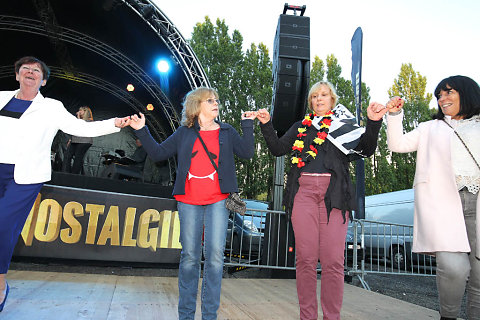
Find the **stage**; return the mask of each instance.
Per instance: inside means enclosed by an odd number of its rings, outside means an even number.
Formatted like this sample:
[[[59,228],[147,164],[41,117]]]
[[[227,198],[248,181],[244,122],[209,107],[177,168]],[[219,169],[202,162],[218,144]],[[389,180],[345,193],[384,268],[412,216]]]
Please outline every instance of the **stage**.
[[[14,270],[8,272],[8,279],[11,289],[4,311],[0,315],[1,320],[39,320],[54,319],[58,320],[91,319],[105,320],[160,319],[178,319],[177,312],[178,290],[176,277],[152,277],[50,272]],[[239,279],[227,278],[223,280],[221,302],[218,319],[299,319],[299,313],[294,279]],[[342,320],[409,319],[439,319],[439,312],[346,284],[342,312]],[[199,301],[197,301],[197,310],[196,319],[201,319]],[[321,319],[321,310],[318,317]]]

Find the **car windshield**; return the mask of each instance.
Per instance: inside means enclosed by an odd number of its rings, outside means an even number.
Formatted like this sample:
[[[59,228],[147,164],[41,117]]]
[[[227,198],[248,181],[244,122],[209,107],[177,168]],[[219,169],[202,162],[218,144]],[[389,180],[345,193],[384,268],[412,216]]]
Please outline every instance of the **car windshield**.
[[[248,209],[267,210],[268,208],[268,203],[261,202],[259,201],[249,200],[245,200],[247,208],[247,214],[251,215],[260,216],[265,215],[265,212],[264,212],[249,210]]]
[[[247,205],[247,210],[244,216],[243,217],[244,221],[251,221],[256,226],[258,230],[262,230],[263,231],[265,225],[265,221],[266,213],[267,212],[250,210],[248,209],[267,210],[268,208],[268,203],[263,202],[259,201],[251,200],[246,199],[245,201]]]

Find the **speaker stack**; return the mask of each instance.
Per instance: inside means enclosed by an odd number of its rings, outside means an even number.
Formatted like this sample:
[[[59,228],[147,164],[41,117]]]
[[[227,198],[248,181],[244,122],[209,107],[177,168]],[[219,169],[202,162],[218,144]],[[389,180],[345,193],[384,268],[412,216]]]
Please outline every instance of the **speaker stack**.
[[[273,125],[279,136],[283,135],[293,123],[303,118],[306,110],[310,75],[310,18],[302,16],[281,14],[279,18],[274,42],[273,63],[273,72],[274,88],[271,113]]]
[[[273,125],[279,136],[283,135],[294,123],[304,117],[306,109],[310,75],[310,18],[303,16],[306,6],[289,6],[286,2],[283,13],[279,17],[274,43],[273,60],[273,75],[274,85],[271,114]],[[285,214],[268,213],[266,227],[264,235],[264,244],[266,252],[262,256],[262,263],[278,267],[272,269],[272,276],[295,277],[295,271],[290,269],[285,271],[285,267],[295,267],[295,253],[294,234],[292,226]],[[274,179],[273,198],[273,209],[278,211],[282,210],[281,206],[284,181],[284,168],[285,162],[283,156],[276,159]],[[294,10],[295,15],[286,15],[286,10]],[[301,16],[296,16],[297,10],[301,10]]]

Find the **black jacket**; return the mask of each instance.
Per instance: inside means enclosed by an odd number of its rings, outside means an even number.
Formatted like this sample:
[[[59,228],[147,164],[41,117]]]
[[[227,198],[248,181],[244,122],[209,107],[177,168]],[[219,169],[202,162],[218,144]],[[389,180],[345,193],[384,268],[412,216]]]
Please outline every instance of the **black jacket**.
[[[348,169],[348,162],[372,155],[377,147],[378,134],[381,127],[382,120],[374,121],[368,119],[365,132],[361,137],[358,145],[353,149],[361,154],[346,155],[342,152],[327,139],[321,146],[325,150],[324,165],[331,175],[330,183],[326,192],[325,201],[328,217],[333,207],[341,210],[345,221],[347,210],[351,219],[352,218],[351,211],[357,209],[355,191],[352,185]],[[269,149],[274,156],[281,156],[290,153],[294,142],[297,138],[298,128],[302,126],[302,121],[295,122],[286,133],[279,139],[273,127],[272,120],[265,124],[261,124],[261,130]],[[299,188],[299,184],[298,180],[303,168],[298,168],[296,164],[293,164],[287,177],[287,182],[284,194],[283,201],[287,215],[290,217],[292,211],[294,198]],[[317,131],[312,125],[308,130],[304,145],[310,145]]]

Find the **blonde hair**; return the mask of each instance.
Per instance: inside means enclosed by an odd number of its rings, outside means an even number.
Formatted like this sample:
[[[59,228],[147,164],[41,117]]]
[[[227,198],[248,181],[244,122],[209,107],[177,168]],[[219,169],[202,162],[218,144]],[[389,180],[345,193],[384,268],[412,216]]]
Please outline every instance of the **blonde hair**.
[[[202,102],[209,98],[213,94],[217,100],[219,98],[218,94],[216,90],[212,88],[203,87],[199,87],[189,92],[186,96],[183,103],[182,117],[181,124],[190,128],[194,125],[201,111],[200,106],[201,102]]]
[[[82,119],[84,120],[88,120],[93,121],[93,114],[91,110],[88,106],[83,106],[78,109],[84,111]]]
[[[334,87],[330,82],[324,81],[320,81],[316,83],[311,87],[311,88],[308,95],[308,108],[313,111],[313,109],[311,105],[311,99],[312,95],[319,91],[319,90],[322,86],[326,86],[330,91],[330,93],[332,97],[332,109],[336,106],[338,98]]]

